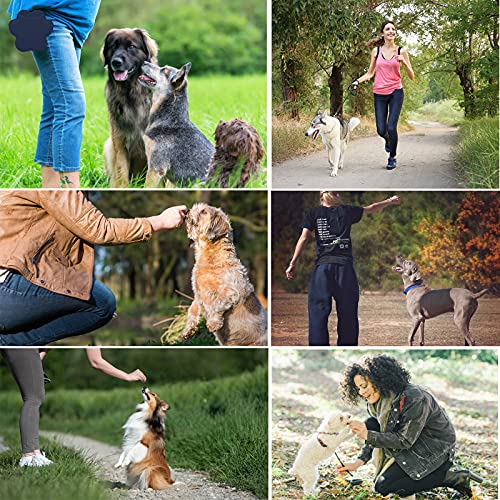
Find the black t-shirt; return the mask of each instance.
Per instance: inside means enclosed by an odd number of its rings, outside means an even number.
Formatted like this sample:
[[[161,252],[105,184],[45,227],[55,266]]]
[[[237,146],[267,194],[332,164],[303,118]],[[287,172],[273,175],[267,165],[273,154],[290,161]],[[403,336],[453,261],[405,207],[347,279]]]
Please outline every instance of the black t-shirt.
[[[350,235],[351,225],[360,221],[363,214],[363,207],[347,205],[339,205],[341,206],[330,207],[320,206],[313,209],[306,213],[302,227],[315,232],[317,255],[317,263],[347,263],[353,261],[352,248]]]

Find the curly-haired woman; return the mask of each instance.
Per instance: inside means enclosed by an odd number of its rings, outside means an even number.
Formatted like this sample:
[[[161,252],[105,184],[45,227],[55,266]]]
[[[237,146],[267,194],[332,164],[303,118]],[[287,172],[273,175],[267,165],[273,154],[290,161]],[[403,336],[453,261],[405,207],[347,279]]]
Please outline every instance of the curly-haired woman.
[[[432,394],[420,386],[410,383],[410,374],[395,358],[385,355],[363,357],[360,362],[349,365],[344,371],[340,387],[343,399],[354,405],[365,399],[370,417],[364,422],[353,420],[349,423],[352,432],[366,443],[356,461],[336,468],[342,474],[356,470],[370,460],[373,453],[376,469],[375,490],[384,496],[393,493],[408,498],[416,493],[443,486],[452,488],[466,497],[472,497],[471,479],[481,482],[482,478],[467,470],[451,470],[456,442],[455,430],[446,412]]]

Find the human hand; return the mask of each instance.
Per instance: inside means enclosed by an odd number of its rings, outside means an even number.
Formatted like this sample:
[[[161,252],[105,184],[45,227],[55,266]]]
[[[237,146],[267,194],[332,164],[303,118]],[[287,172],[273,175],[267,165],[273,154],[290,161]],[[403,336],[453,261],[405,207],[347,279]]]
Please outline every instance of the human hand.
[[[352,82],[349,86],[349,90],[356,91],[360,83],[359,80],[356,79],[356,80]]]
[[[350,420],[348,423],[352,433],[353,433],[358,437],[363,440],[366,441],[368,437],[368,430],[364,422],[362,422],[354,420]]]
[[[138,381],[145,382],[147,379],[146,375],[141,371],[141,370],[137,369],[136,370],[132,372],[127,374],[126,379],[126,381],[132,382],[134,381]]]
[[[149,219],[152,225],[154,231],[170,229],[176,228],[181,226],[188,211],[188,208],[184,205],[176,206],[170,207],[162,212],[160,215],[150,217]]]
[[[363,463],[363,461],[359,460],[355,461],[357,462],[345,463],[343,464],[345,465],[336,465],[336,469],[339,474],[344,475],[350,472],[356,471]]]
[[[387,200],[391,203],[390,204],[398,205],[402,202],[401,201],[400,197],[396,195],[397,196],[393,196]]]
[[[288,268],[286,269],[285,273],[288,280],[293,280],[295,277],[295,264],[290,263]]]

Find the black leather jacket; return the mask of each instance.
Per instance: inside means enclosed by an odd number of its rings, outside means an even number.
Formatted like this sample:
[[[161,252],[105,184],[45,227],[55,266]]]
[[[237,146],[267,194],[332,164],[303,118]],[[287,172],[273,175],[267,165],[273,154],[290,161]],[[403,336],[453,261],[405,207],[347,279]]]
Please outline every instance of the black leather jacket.
[[[382,448],[387,450],[389,455],[395,458],[398,465],[414,480],[422,479],[447,461],[453,458],[456,441],[456,436],[454,428],[444,409],[439,405],[434,396],[421,387],[409,383],[406,388],[393,403],[385,432],[368,431],[368,438],[358,458],[366,463],[371,459],[373,448]]]

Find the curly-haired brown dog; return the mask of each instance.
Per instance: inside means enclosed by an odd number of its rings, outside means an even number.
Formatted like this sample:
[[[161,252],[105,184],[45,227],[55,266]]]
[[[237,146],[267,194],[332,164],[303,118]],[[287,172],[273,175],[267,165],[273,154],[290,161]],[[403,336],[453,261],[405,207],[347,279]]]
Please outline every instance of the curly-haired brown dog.
[[[104,146],[104,160],[111,187],[127,186],[133,176],[139,176],[147,171],[147,162],[143,135],[148,122],[152,99],[151,92],[139,84],[138,77],[141,73],[141,66],[146,61],[157,63],[158,48],[154,41],[144,29],[137,28],[111,29],[106,35],[101,54],[104,65],[108,71],[108,79],[106,85],[106,98],[108,109],[110,128],[110,135]]]
[[[216,187],[227,187],[230,175],[235,168],[242,164],[241,176],[235,187],[245,187],[251,177],[257,174],[260,168],[260,163],[264,156],[265,152],[260,137],[254,127],[242,120],[238,119],[233,119],[228,122],[221,120],[217,126],[215,133],[216,149],[210,161],[208,169],[207,178],[211,179],[217,174],[217,179],[215,183]]]
[[[185,218],[188,237],[194,241],[195,255],[195,263],[192,273],[192,284],[194,292],[194,300],[188,311],[187,323],[182,333],[183,338],[188,338],[195,333],[201,316],[205,317],[208,330],[214,334],[221,345],[239,346],[244,345],[267,345],[267,313],[254,293],[254,289],[248,278],[247,271],[238,258],[231,237],[232,230],[228,216],[221,209],[202,203],[196,203]]]

